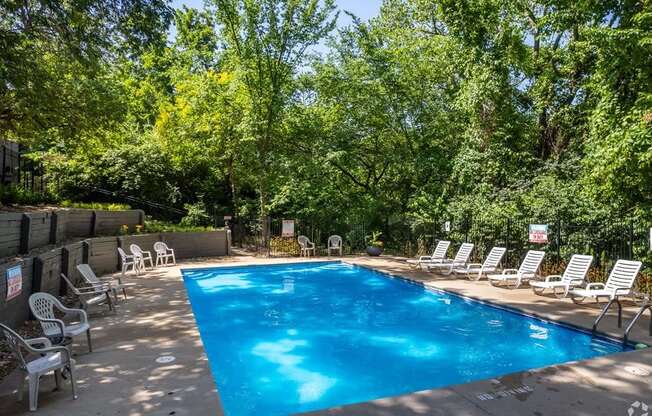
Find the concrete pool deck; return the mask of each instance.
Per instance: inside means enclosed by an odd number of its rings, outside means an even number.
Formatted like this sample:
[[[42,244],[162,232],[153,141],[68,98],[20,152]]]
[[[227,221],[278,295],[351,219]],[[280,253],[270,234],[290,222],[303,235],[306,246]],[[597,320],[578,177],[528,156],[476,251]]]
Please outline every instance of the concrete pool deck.
[[[119,302],[117,314],[103,313],[91,315],[94,352],[89,354],[83,336],[75,342],[79,399],[73,401],[66,381],[61,391],[53,392],[54,382],[51,376],[42,377],[38,415],[168,415],[223,415],[220,403],[179,270],[183,268],[295,262],[300,259],[272,259],[241,256],[184,262],[177,267],[161,268],[127,280],[138,284],[128,292],[129,299]],[[538,416],[561,415],[627,415],[631,406],[635,416],[643,415],[643,402],[652,408],[652,348],[517,373],[495,379],[454,386],[308,413],[312,416],[338,415],[347,416],[381,415],[531,415]],[[519,309],[528,313],[589,329],[600,310],[593,305],[577,306],[569,300],[537,296],[528,288],[514,290],[493,288],[486,281],[474,282],[411,270],[398,258],[344,257],[345,261],[418,280],[429,286]],[[18,380],[16,371],[0,383],[0,416],[29,414],[26,399],[18,404],[13,396]],[[632,330],[631,339],[652,344],[652,339],[647,333],[648,315]],[[614,311],[601,324],[601,331],[616,337],[622,336],[623,330],[617,328]],[[623,312],[625,326],[637,310],[629,305]],[[160,364],[155,361],[160,356],[174,356],[174,362]],[[646,370],[649,375],[633,375],[630,370]]]

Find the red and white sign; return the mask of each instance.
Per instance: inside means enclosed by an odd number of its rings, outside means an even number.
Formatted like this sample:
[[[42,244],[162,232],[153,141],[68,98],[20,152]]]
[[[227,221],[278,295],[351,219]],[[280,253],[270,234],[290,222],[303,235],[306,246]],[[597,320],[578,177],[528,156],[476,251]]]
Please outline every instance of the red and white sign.
[[[9,268],[6,271],[7,291],[6,300],[10,300],[20,295],[22,291],[22,269],[20,265]]]
[[[544,244],[548,243],[548,224],[529,224],[529,242],[533,243]]]
[[[283,220],[282,223],[282,237],[288,237],[293,238],[294,236],[294,220]]]

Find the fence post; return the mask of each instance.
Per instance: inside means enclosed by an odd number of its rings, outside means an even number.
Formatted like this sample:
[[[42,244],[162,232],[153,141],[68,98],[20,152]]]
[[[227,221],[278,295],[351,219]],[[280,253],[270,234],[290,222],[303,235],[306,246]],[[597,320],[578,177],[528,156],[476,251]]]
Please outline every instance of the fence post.
[[[65,275],[70,279],[71,279],[69,267],[70,257],[70,252],[67,246],[63,246],[61,250],[61,273]],[[59,295],[63,296],[67,295],[67,284],[60,277]]]
[[[630,219],[629,224],[629,234],[628,255],[628,259],[633,259],[633,253],[634,233],[634,229],[633,220]]]
[[[92,211],[91,220],[91,236],[96,236],[97,224],[97,215],[95,210]]]
[[[26,214],[22,215],[21,225],[20,248],[20,254],[24,254],[28,253],[29,249],[29,240],[31,228],[31,217]]]
[[[57,212],[53,211],[51,215],[51,219],[50,236],[49,240],[50,244],[56,244],[57,242],[57,236],[58,222],[59,218]]]
[[[561,261],[560,247],[561,245],[561,221],[558,216],[557,223],[556,243],[557,245],[557,262],[560,263]]]

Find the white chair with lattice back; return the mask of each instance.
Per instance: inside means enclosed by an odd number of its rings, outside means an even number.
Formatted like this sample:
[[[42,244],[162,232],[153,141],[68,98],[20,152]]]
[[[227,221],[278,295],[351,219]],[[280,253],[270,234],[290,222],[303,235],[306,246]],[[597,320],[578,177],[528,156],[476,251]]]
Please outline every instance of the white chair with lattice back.
[[[41,292],[38,292],[31,295],[28,301],[31,312],[41,325],[44,335],[56,344],[63,343],[68,338],[73,338],[86,332],[89,352],[92,352],[91,331],[86,312],[81,309],[74,309],[65,307],[57,298],[50,294]],[[55,308],[60,312],[64,314],[64,319],[58,319],[55,314]],[[69,324],[63,320],[75,319]]]
[[[139,246],[135,244],[130,244],[130,250],[134,256],[138,264],[139,269],[146,270],[146,265],[145,260],[149,260],[151,268],[154,268],[153,258],[151,252],[142,250]]]
[[[315,244],[309,240],[309,238],[303,235],[300,235],[297,240],[299,245],[300,245],[301,250],[300,252],[300,256],[308,256],[312,253],[313,257],[315,254]]]
[[[343,256],[343,242],[342,238],[338,235],[331,235],[328,239],[327,244],[328,256],[332,255],[331,254],[331,251],[334,251],[339,252],[339,256]]]
[[[70,351],[65,346],[53,346],[48,338],[25,339],[3,324],[0,324],[0,331],[18,364],[18,371],[22,373],[18,390],[18,401],[22,400],[25,380],[28,379],[29,395],[29,405],[30,411],[36,411],[38,406],[38,398],[40,377],[50,372],[54,372],[55,384],[59,390],[62,371],[66,371],[71,382],[73,399],[77,399],[75,373],[75,362],[71,357]],[[39,349],[37,345],[43,345]]]
[[[176,266],[176,261],[175,256],[174,249],[169,248],[166,243],[158,241],[154,245],[154,250],[156,254],[156,267],[160,265],[168,266],[168,260],[172,259],[172,264]]]

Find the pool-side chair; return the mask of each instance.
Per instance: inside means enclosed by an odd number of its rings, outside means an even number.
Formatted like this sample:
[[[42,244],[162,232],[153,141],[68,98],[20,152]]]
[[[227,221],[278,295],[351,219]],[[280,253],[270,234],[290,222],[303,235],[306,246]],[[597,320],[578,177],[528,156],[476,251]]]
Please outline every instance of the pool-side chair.
[[[301,250],[300,252],[300,256],[306,256],[315,255],[315,244],[308,239],[309,238],[303,235],[300,235],[297,240]]]
[[[518,269],[505,269],[501,274],[489,274],[487,277],[490,283],[495,286],[504,285],[509,288],[514,289],[518,288],[524,282],[528,282],[532,279],[536,278],[537,273],[545,255],[546,254],[542,251],[529,250]]]
[[[137,244],[130,244],[130,250],[138,263],[138,267],[142,270],[146,270],[146,261],[149,261],[151,268],[154,268],[153,258],[151,252],[142,250]]]
[[[463,243],[460,247],[455,256],[453,260],[445,260],[440,263],[431,263],[433,262],[424,263],[427,270],[436,269],[438,273],[442,274],[447,275],[451,274],[455,268],[465,267],[470,257],[474,247],[474,244],[470,243]]]
[[[86,333],[89,351],[92,352],[91,331],[86,312],[81,309],[74,309],[65,307],[56,297],[47,293],[38,292],[31,295],[28,301],[30,309],[35,318],[39,321],[44,334],[49,340],[55,344],[59,344],[64,342],[66,338],[73,338],[79,335]],[[55,314],[55,308],[60,312],[64,314],[64,319],[58,319]]]
[[[110,295],[112,291],[109,285],[103,283],[85,287],[78,287],[70,281],[66,275],[62,273],[61,277],[65,282],[67,286],[78,298],[80,302],[80,306],[84,309],[88,310],[92,306],[97,306],[105,304],[107,305],[110,311],[114,309]]]
[[[594,257],[590,255],[582,255],[574,254],[571,258],[562,275],[550,275],[546,277],[544,281],[530,281],[530,284],[535,294],[541,295],[549,288],[552,292],[557,298],[563,298],[567,296],[570,290],[584,284],[590,267]]]
[[[121,273],[123,277],[129,269],[131,266],[131,268],[137,276],[140,271],[140,263],[138,258],[134,254],[129,255],[119,246],[117,249],[120,259],[121,269]]]
[[[92,286],[98,286],[107,285],[113,294],[116,301],[118,300],[118,292],[122,291],[124,298],[127,299],[126,287],[134,285],[131,284],[123,283],[121,277],[113,278],[114,277],[98,278],[88,264],[80,264],[76,266],[86,283]]]
[[[169,260],[172,260],[172,265],[176,265],[176,261],[175,256],[174,249],[169,248],[166,243],[160,241],[155,243],[153,247],[156,255],[156,268],[160,265],[166,266],[169,265]]]
[[[623,296],[633,296],[633,287],[639,272],[642,266],[642,262],[638,261],[624,260],[618,260],[614,266],[606,282],[607,283],[589,283],[584,289],[574,289],[570,291],[570,296],[575,303],[581,303],[586,297],[594,298],[598,303],[601,296],[609,300]]]
[[[332,235],[328,238],[327,245],[328,256],[330,256],[332,251],[339,253],[339,257],[343,255],[343,242],[342,238],[338,235]]]
[[[437,244],[431,256],[421,256],[417,259],[408,259],[406,262],[416,268],[417,268],[428,263],[442,263],[446,258],[447,252],[450,245],[450,241],[444,240],[440,240]]]
[[[493,247],[483,263],[471,263],[463,267],[459,267],[454,270],[455,274],[461,274],[466,276],[470,280],[480,280],[481,278],[489,273],[493,273],[497,272],[506,251],[506,248],[500,247]]]
[[[36,411],[38,406],[38,398],[40,377],[54,371],[55,383],[58,390],[60,387],[60,381],[63,370],[67,373],[71,383],[73,399],[77,399],[75,373],[75,362],[71,357],[70,351],[65,346],[53,346],[50,340],[45,337],[29,339],[25,339],[3,324],[0,324],[0,331],[18,364],[18,370],[22,373],[18,390],[18,401],[22,400],[25,382],[26,378],[28,380],[29,396],[29,411]]]

